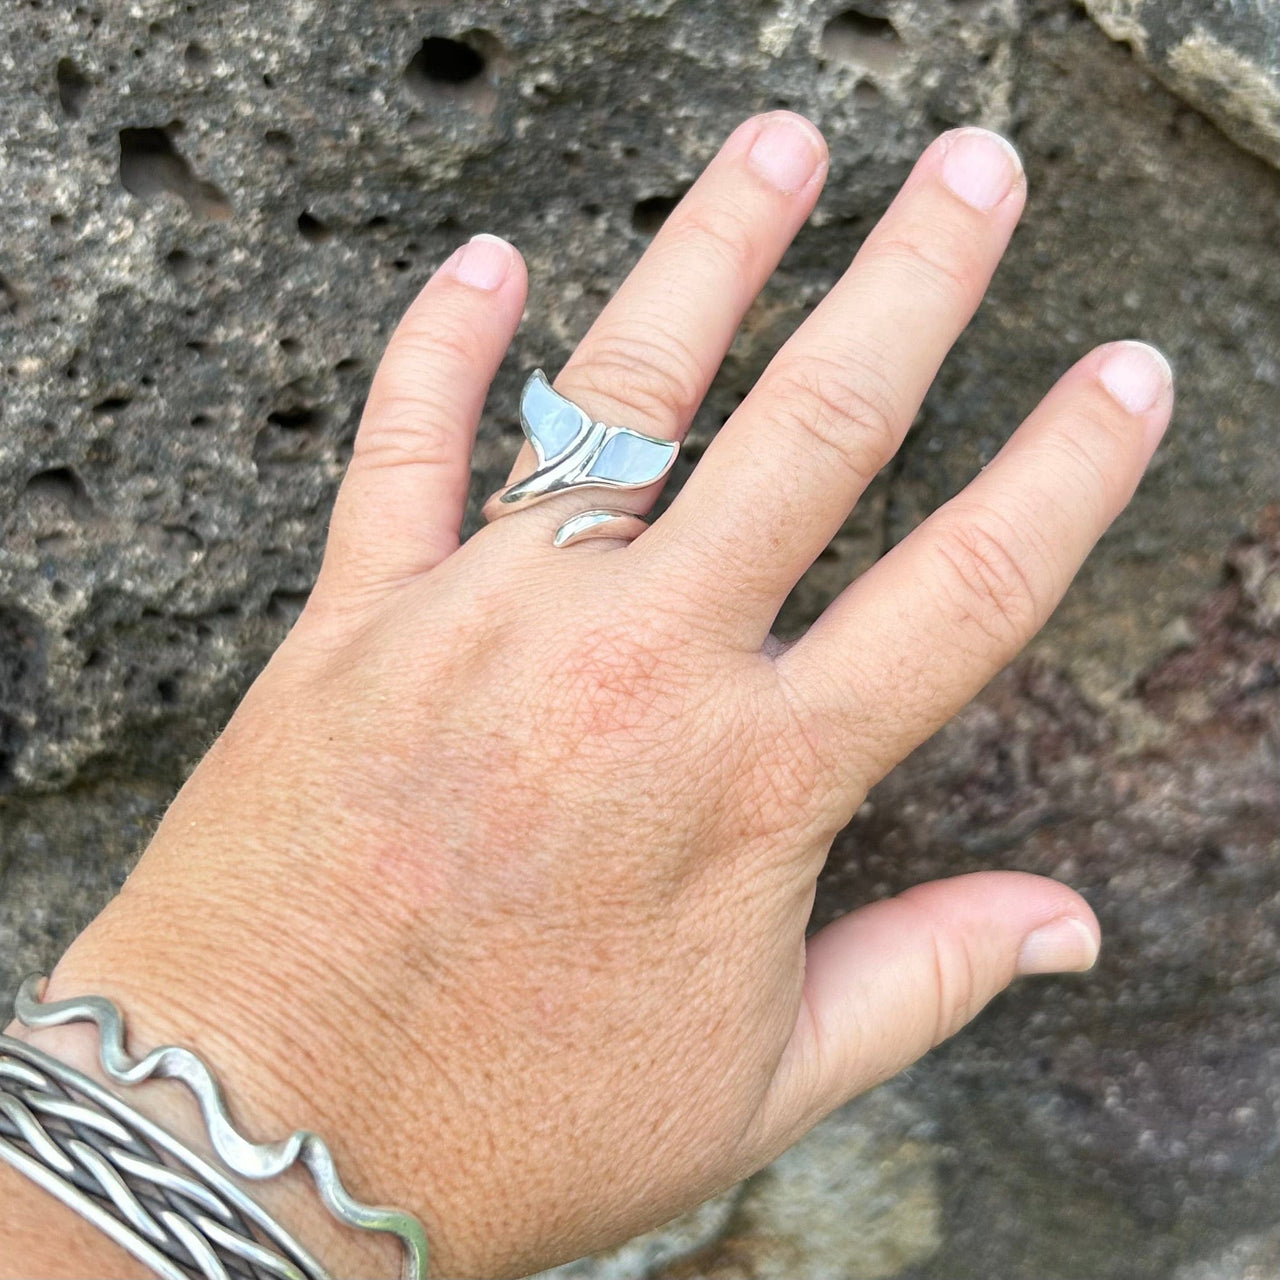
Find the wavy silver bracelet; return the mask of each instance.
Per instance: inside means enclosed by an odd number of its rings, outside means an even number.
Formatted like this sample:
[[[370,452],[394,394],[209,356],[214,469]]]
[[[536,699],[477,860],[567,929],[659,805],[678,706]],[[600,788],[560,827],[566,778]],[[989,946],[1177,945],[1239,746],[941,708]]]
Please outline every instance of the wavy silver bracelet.
[[[275,1276],[322,1280],[328,1273],[288,1232],[217,1168],[93,1079],[27,1043],[0,1034],[0,1157],[93,1223],[167,1280],[201,1277],[217,1280]],[[298,1161],[307,1169],[332,1216],[348,1226],[396,1235],[402,1246],[404,1280],[424,1280],[428,1264],[427,1239],[421,1223],[406,1211],[357,1203],[343,1187],[327,1145],[316,1134],[300,1129],[281,1142],[258,1144],[243,1137],[230,1121],[220,1088],[206,1064],[190,1050],[164,1045],[136,1061],[125,1050],[123,1018],[113,1002],[97,995],[42,1004],[37,995],[41,977],[25,979],[15,1001],[15,1016],[33,1030],[86,1020],[97,1024],[102,1071],[115,1083],[131,1086],[153,1077],[180,1079],[197,1098],[215,1156],[229,1172],[254,1181],[276,1177]]]

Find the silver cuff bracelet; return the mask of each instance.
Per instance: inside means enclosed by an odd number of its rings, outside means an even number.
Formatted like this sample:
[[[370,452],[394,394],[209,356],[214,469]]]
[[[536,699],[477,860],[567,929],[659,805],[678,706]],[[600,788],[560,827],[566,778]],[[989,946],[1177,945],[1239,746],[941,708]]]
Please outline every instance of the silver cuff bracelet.
[[[62,1201],[166,1280],[194,1277],[212,1280],[327,1279],[326,1270],[278,1223],[216,1167],[91,1078],[27,1043],[0,1034],[0,1158]],[[316,1134],[300,1130],[278,1143],[256,1144],[243,1137],[230,1121],[220,1089],[204,1062],[189,1050],[166,1045],[135,1061],[125,1050],[123,1019],[112,1001],[94,996],[45,1004],[36,997],[41,978],[25,979],[15,1002],[15,1015],[25,1027],[42,1028],[89,1020],[99,1027],[101,1068],[116,1084],[133,1085],[155,1076],[182,1080],[198,1100],[213,1151],[229,1173],[253,1180],[270,1179],[299,1162],[307,1168],[327,1209],[344,1225],[396,1235],[403,1247],[405,1280],[424,1280],[428,1264],[427,1239],[419,1221],[404,1211],[360,1204],[348,1194],[337,1173],[327,1145]]]

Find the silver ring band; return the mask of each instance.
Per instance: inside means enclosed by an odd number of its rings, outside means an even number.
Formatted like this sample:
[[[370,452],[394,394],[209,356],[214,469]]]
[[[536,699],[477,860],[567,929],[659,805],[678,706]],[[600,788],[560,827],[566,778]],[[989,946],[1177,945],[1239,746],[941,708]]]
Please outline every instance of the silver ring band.
[[[651,436],[626,427],[611,426],[595,421],[584,410],[554,390],[540,368],[527,378],[520,400],[520,424],[537,457],[537,467],[531,475],[504,487],[488,499],[482,511],[489,522],[569,490],[598,488],[630,491],[644,489],[662,479],[673,465],[680,443]],[[568,546],[590,538],[634,536],[646,526],[639,516],[621,511],[598,509],[571,517],[556,530],[554,546]]]

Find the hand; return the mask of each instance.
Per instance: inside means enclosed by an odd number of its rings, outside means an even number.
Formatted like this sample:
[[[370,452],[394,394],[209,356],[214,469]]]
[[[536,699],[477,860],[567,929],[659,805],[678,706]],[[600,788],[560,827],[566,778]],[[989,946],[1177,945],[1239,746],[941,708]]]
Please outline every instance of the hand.
[[[1013,872],[956,877],[853,911],[805,943],[814,885],[832,839],[879,777],[962,706],[1042,625],[1093,543],[1127,501],[1170,416],[1168,367],[1140,343],[1104,346],[1070,369],[988,468],[840,596],[805,637],[785,650],[769,638],[778,607],[903,438],[943,357],[974,311],[1023,207],[1024,181],[1012,150],[989,134],[964,129],[931,145],[844,277],[787,343],[712,444],[669,510],[631,545],[610,539],[554,550],[554,528],[599,499],[571,493],[499,520],[459,546],[472,432],[525,300],[525,267],[509,245],[482,237],[446,261],[401,322],[374,381],[318,584],[299,622],[176,801],[127,887],[59,963],[48,998],[100,991],[120,1002],[139,1046],[186,1042],[213,1062],[248,1129],[264,1138],[304,1125],[327,1136],[353,1192],[421,1215],[441,1275],[519,1274],[599,1247],[664,1220],[764,1164],[835,1106],[903,1067],[958,1028],[1018,973],[1088,968],[1098,947],[1090,908],[1065,885]],[[815,202],[826,170],[821,137],[801,118],[774,113],[742,124],[681,203],[555,382],[595,418],[674,438],[682,436],[748,306]],[[395,1249],[332,1231],[304,1187],[289,1209],[337,1271],[395,1270]],[[609,504],[647,510],[653,491]]]

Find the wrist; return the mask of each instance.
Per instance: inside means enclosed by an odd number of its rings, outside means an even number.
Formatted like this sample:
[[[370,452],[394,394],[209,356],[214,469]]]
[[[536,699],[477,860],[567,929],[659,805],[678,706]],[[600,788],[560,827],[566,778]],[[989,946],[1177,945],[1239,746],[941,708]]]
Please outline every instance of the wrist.
[[[135,1057],[165,1043],[188,1047],[206,1061],[225,1091],[236,1127],[254,1140],[275,1140],[304,1128],[324,1138],[347,1190],[362,1203],[393,1206],[415,1215],[427,1230],[433,1271],[472,1276],[527,1273],[550,1251],[561,1256],[559,1229],[531,1195],[524,1152],[511,1141],[503,1083],[529,1067],[522,1059],[495,1079],[470,1046],[492,1034],[482,1002],[445,993],[460,952],[474,965],[467,913],[444,908],[457,897],[448,861],[420,835],[369,815],[359,778],[310,764],[289,734],[298,723],[253,712],[254,690],[176,800],[124,889],[74,943],[50,976],[49,1001],[101,993],[121,1009]],[[342,1227],[329,1216],[304,1170],[246,1188],[336,1274],[396,1275],[401,1252],[394,1239]],[[199,1137],[198,1109],[185,1089],[170,1082],[147,1083],[136,1092],[165,1099],[158,1121],[187,1141]],[[74,1063],[101,1080],[92,1028]],[[290,705],[313,709],[318,699],[291,688]],[[412,842],[416,855],[407,873],[403,849]]]
[[[358,1141],[359,1128],[349,1111],[334,1106],[324,1090],[307,1090],[306,1083],[323,1069],[315,1054],[277,1014],[274,998],[250,1002],[229,972],[202,965],[179,948],[142,943],[131,930],[127,946],[113,946],[114,921],[89,929],[65,955],[43,993],[46,1003],[95,993],[113,1001],[125,1019],[128,1053],[135,1059],[164,1044],[189,1048],[206,1063],[222,1089],[229,1115],[237,1131],[253,1142],[275,1142],[302,1128],[318,1133],[330,1147],[339,1176],[356,1201],[402,1206],[405,1193],[377,1185],[382,1179],[373,1143]],[[234,1175],[216,1158],[195,1095],[180,1081],[153,1078],[134,1086],[119,1086],[101,1066],[99,1030],[89,1022],[54,1027],[11,1027],[11,1033],[90,1076],[230,1177],[334,1275],[399,1276],[402,1263],[401,1247],[394,1236],[356,1229],[331,1216],[308,1172],[299,1161],[279,1175],[259,1181]],[[192,974],[206,974],[212,981],[192,981]]]
[[[103,1233],[14,1168],[0,1160],[0,1280],[29,1280],[33,1275],[49,1280],[77,1277],[91,1277],[95,1280],[132,1280],[139,1275],[139,1263]]]

